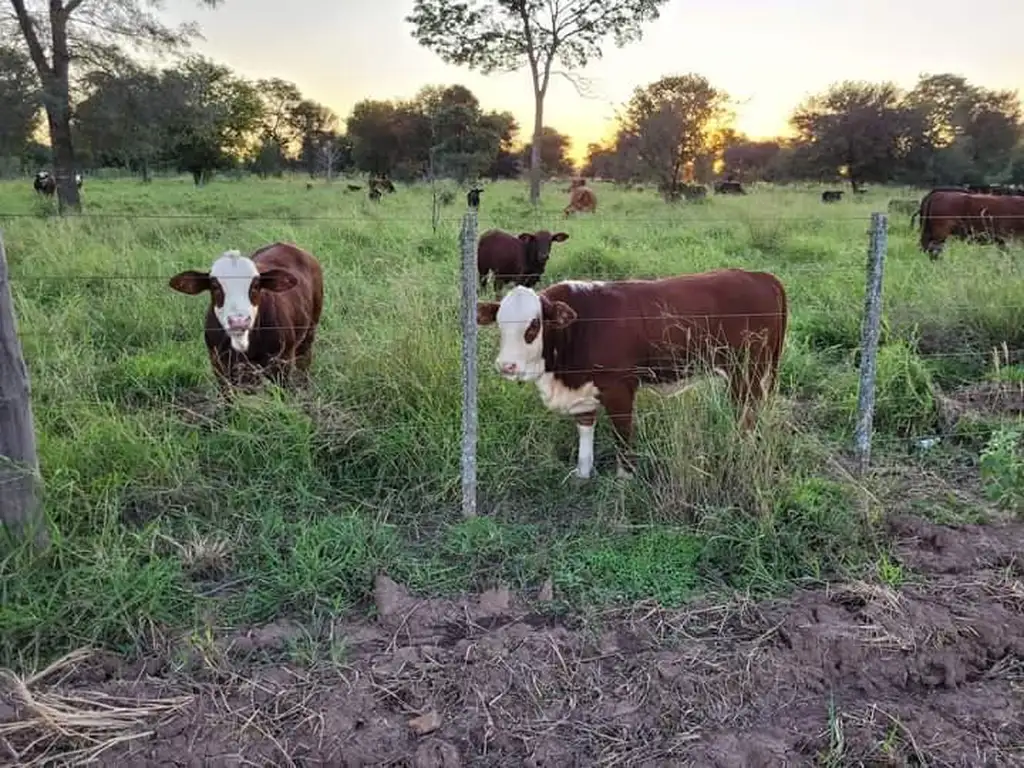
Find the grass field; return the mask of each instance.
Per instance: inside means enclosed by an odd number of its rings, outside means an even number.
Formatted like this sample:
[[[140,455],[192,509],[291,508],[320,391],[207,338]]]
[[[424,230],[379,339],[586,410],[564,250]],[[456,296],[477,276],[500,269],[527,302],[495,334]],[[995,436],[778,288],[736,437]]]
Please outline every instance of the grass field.
[[[33,396],[47,507],[55,532],[53,550],[41,560],[16,550],[1,561],[0,664],[20,669],[87,643],[142,654],[169,634],[254,625],[288,615],[315,629],[345,612],[370,606],[375,575],[382,570],[417,593],[442,595],[504,583],[523,589],[551,579],[560,605],[580,611],[650,598],[671,606],[710,591],[775,592],[793,583],[869,573],[893,581],[888,550],[871,521],[899,506],[939,521],[985,518],[985,503],[968,494],[989,432],[963,434],[921,454],[912,445],[938,430],[935,391],[1013,374],[1013,350],[1024,348],[1024,309],[1019,254],[954,244],[939,263],[928,262],[902,214],[891,221],[876,416],[875,477],[855,482],[844,457],[852,433],[869,213],[914,190],[878,189],[855,201],[822,206],[818,188],[754,188],[748,196],[668,207],[653,195],[598,185],[599,213],[562,221],[563,185],[548,185],[540,213],[531,212],[521,183],[491,184],[483,195],[479,228],[566,230],[571,239],[555,247],[545,280],[665,275],[733,265],[773,271],[788,289],[791,315],[780,394],[752,442],[737,435],[723,390],[712,382],[671,401],[645,392],[638,401],[640,473],[629,483],[609,472],[613,439],[603,419],[597,435],[599,477],[585,486],[568,480],[576,445],[573,421],[544,412],[535,388],[502,382],[491,370],[497,334],[481,329],[480,465],[481,518],[466,522],[459,516],[460,394],[457,243],[462,196],[432,232],[428,189],[404,187],[377,206],[338,183],[309,189],[299,179],[217,182],[198,190],[186,179],[87,181],[85,218],[48,219],[27,181],[0,184],[0,214]],[[206,268],[224,248],[248,250],[275,240],[293,241],[319,257],[326,273],[325,311],[315,351],[312,392],[247,395],[230,408],[218,403],[201,335],[206,301],[170,291],[166,278],[183,268]],[[1007,472],[1018,471],[1013,444],[999,448]],[[992,349],[1010,349],[1009,365],[993,366]]]

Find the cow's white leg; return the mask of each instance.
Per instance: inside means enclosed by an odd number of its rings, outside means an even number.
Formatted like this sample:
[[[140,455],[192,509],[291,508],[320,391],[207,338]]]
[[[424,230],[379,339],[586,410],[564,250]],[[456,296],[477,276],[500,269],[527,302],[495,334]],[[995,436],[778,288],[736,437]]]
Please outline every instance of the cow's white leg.
[[[590,477],[593,471],[594,463],[594,436],[596,425],[577,423],[578,433],[579,437],[578,444],[578,454],[577,473],[579,477],[585,479]]]

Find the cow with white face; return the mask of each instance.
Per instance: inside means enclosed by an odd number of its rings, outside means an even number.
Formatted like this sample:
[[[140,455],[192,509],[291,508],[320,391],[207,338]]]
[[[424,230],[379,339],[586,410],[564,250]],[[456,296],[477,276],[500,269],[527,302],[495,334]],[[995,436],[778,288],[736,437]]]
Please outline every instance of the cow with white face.
[[[239,364],[246,363],[278,379],[285,377],[294,366],[305,375],[312,361],[312,346],[323,305],[323,283],[321,266],[313,256],[291,244],[276,243],[260,249],[247,258],[238,251],[227,251],[217,258],[208,273],[191,270],[179,273],[169,280],[172,289],[192,296],[209,290],[210,302],[207,313],[205,338],[214,372],[223,387],[237,382]]]
[[[732,396],[739,407],[744,426],[752,426],[753,409],[773,388],[787,324],[787,304],[784,286],[771,274],[732,269],[652,280],[592,281],[561,281],[539,292],[517,285],[499,302],[478,302],[477,319],[479,325],[499,324],[500,345],[494,368],[505,380],[535,383],[547,409],[575,417],[578,426],[579,449],[576,473],[583,478],[591,477],[594,466],[594,431],[599,408],[606,409],[618,441],[618,475],[630,476],[628,449],[632,440],[635,393],[640,385],[671,385],[716,368],[726,370]]]

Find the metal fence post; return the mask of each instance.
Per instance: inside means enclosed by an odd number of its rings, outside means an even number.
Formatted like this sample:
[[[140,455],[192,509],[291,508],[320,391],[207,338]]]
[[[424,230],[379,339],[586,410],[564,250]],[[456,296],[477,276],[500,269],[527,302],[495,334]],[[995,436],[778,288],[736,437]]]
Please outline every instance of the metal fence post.
[[[871,213],[870,243],[867,262],[864,307],[861,336],[860,372],[855,440],[855,451],[858,463],[858,469],[861,474],[866,472],[870,463],[875,397],[877,354],[880,339],[884,266],[887,249],[887,215],[882,213]]]
[[[463,217],[460,238],[462,293],[461,319],[462,325],[462,384],[463,394],[461,472],[462,490],[462,513],[465,518],[477,516],[477,436],[478,418],[477,395],[477,352],[478,338],[477,315],[477,268],[476,264],[477,212],[480,190],[474,187],[467,195],[468,208]]]

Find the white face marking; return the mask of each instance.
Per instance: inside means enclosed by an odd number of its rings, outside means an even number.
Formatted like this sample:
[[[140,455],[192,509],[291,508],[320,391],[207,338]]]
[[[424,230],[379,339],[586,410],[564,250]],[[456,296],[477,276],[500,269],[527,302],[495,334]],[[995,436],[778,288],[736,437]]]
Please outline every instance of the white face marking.
[[[578,423],[578,456],[577,473],[580,478],[586,479],[590,477],[592,473],[594,465],[594,435],[596,425],[586,426]]]
[[[515,286],[501,301],[496,318],[500,333],[499,352],[495,362],[496,369],[504,378],[515,381],[537,381],[545,371],[543,355],[543,324],[535,337],[529,344],[524,337],[533,320],[541,321],[542,309],[540,299],[536,292],[523,286]]]
[[[224,295],[223,307],[213,307],[218,320],[230,339],[232,348],[243,353],[248,350],[251,330],[255,324],[258,308],[250,302],[250,288],[253,280],[259,273],[254,262],[237,251],[227,251],[216,260],[210,270],[210,276],[218,281]]]

